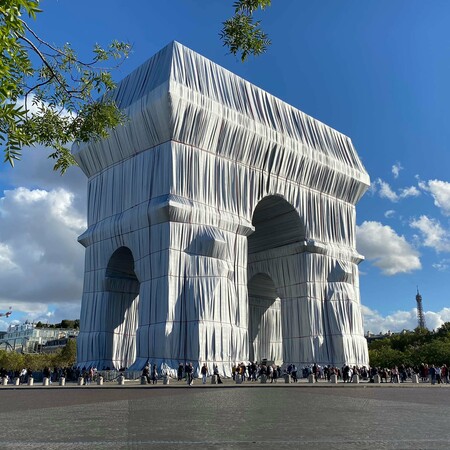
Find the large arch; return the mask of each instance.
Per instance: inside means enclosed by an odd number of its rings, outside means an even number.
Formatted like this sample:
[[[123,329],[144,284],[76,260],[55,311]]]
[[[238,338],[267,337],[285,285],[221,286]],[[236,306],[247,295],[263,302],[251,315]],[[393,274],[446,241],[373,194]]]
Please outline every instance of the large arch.
[[[371,182],[349,138],[214,64],[186,47],[173,42],[119,83],[111,97],[130,119],[125,126],[115,128],[107,139],[75,144],[73,154],[89,181],[88,228],[78,240],[87,248],[77,364],[129,365],[136,350],[135,369],[140,368],[149,360],[161,367],[175,368],[188,357],[197,368],[206,362],[211,371],[215,363],[221,372],[230,375],[232,364],[249,359],[249,297],[256,298],[271,278],[270,297],[280,297],[283,361],[299,364],[368,364],[367,346],[362,329],[358,266],[362,258],[355,249],[355,206]],[[139,328],[134,336],[139,310]]]
[[[290,321],[296,319],[288,316],[279,292],[286,292],[286,282],[291,283],[290,278],[280,278],[274,269],[274,265],[287,265],[286,259],[283,255],[283,248],[289,255],[289,248],[304,240],[305,236],[305,229],[303,223],[294,207],[280,195],[271,195],[262,199],[257,205],[253,214],[252,223],[255,231],[248,238],[248,287],[249,309],[249,357],[251,361],[266,359],[281,365],[287,358],[291,360],[292,356],[287,353],[282,336],[287,336],[292,328]],[[265,273],[257,272],[265,269]]]

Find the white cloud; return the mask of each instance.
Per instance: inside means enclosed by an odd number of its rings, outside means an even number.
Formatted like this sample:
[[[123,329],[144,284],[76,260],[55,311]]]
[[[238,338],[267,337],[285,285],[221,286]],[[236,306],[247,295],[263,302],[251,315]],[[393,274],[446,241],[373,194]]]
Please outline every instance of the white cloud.
[[[368,195],[372,196],[376,194],[377,190],[377,180],[376,180],[372,182],[371,183],[366,193],[366,195]]]
[[[385,218],[392,218],[394,216],[396,211],[394,210],[387,210],[384,214]]]
[[[78,305],[81,299],[84,262],[84,249],[77,241],[77,237],[86,229],[86,180],[79,169],[73,169],[72,172],[62,177],[51,170],[51,163],[46,158],[46,154],[37,150],[25,150],[24,160],[17,163],[16,168],[12,169],[5,165],[0,177],[0,182],[5,185],[17,186],[4,191],[2,197],[0,192],[0,260],[2,267],[0,274],[0,303],[10,305],[23,311],[29,309],[26,305],[32,304],[35,311],[44,314],[44,306],[50,303],[73,302]]]
[[[414,186],[409,186],[411,187],[403,188],[400,191],[399,198],[403,199],[404,198],[411,197],[415,197],[420,196],[420,191]]]
[[[392,166],[392,173],[394,177],[394,178],[398,178],[400,171],[404,169],[403,168],[400,162],[398,162]]]
[[[84,261],[84,248],[78,243],[77,238],[86,228],[87,179],[78,167],[69,168],[64,177],[52,170],[54,161],[48,159],[49,149],[37,147],[23,150],[23,159],[17,162],[14,168],[5,163],[0,170],[0,265],[0,307],[6,310],[9,306],[13,306],[13,315],[23,320],[46,320],[50,318],[52,322],[79,317],[83,281]],[[0,329],[6,329],[12,320],[2,320],[0,324]]]
[[[386,275],[394,275],[400,273],[407,273],[421,268],[419,254],[415,248],[409,244],[403,236],[398,236],[391,227],[374,221],[367,221],[356,228],[356,239],[358,251],[365,256],[368,261],[372,261],[375,266],[381,269],[382,273]]]
[[[11,168],[8,164],[3,164],[0,171],[0,186],[8,186],[12,188],[23,187],[33,190],[37,188],[48,191],[61,188],[74,194],[74,203],[79,210],[86,216],[86,205],[87,179],[79,167],[70,167],[63,176],[53,170],[54,161],[47,158],[49,150],[41,147],[23,150],[23,160],[16,162],[15,167]]]
[[[427,182],[420,182],[419,187],[424,190],[431,193],[432,197],[433,197],[435,206],[441,209],[442,214],[446,216],[450,216],[450,183],[445,181],[437,180],[430,180]]]
[[[422,245],[433,248],[436,252],[450,252],[450,235],[448,230],[444,229],[436,219],[429,219],[426,215],[422,215],[419,219],[411,221],[410,226],[413,228],[417,229],[421,232],[423,240]]]
[[[442,260],[436,263],[432,264],[432,267],[441,272],[447,272],[450,267],[450,259],[442,259]]]
[[[391,201],[395,203],[403,199],[410,197],[416,197],[420,195],[420,191],[414,186],[407,187],[399,189],[399,193],[395,192],[388,183],[379,178],[378,178],[376,182],[379,187],[378,193],[381,198],[386,198]]]
[[[0,243],[0,267],[4,270],[10,270],[15,269],[18,267],[17,266],[12,259],[12,252],[9,246],[1,242]]]
[[[379,196],[382,198],[386,198],[393,202],[397,202],[399,200],[399,196],[392,190],[389,184],[378,178],[377,182],[379,186]]]
[[[0,331],[6,331],[8,328],[10,324],[17,324],[21,322],[16,321],[11,321],[0,319]]]
[[[416,307],[408,311],[398,311],[383,317],[378,311],[370,309],[366,306],[362,305],[364,324],[364,328],[366,332],[369,331],[374,334],[383,333],[388,331],[397,332],[401,331],[405,329],[409,330],[413,330],[418,326],[417,313]],[[428,311],[424,313],[426,325],[428,329],[433,330],[437,329],[445,322],[450,321],[450,308],[444,308],[438,312]]]

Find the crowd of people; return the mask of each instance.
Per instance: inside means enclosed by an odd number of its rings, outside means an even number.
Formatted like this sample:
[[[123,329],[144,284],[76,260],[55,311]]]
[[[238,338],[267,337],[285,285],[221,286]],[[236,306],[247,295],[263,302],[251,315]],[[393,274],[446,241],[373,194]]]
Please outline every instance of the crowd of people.
[[[289,375],[293,383],[298,382],[299,378],[308,378],[312,376],[316,382],[323,381],[330,381],[332,376],[336,376],[338,381],[350,383],[354,380],[354,375],[358,375],[360,381],[375,382],[377,375],[380,383],[403,383],[413,379],[414,374],[418,376],[420,382],[433,384],[450,383],[450,375],[447,365],[438,366],[422,364],[418,367],[409,367],[402,365],[389,368],[344,365],[340,367],[329,365],[312,364],[302,367],[300,371],[294,363],[282,366],[265,362],[260,363],[254,362],[246,363],[242,362],[232,366],[232,380],[242,382],[248,381],[254,382],[264,377],[268,383],[276,383],[279,379]],[[177,374],[178,380],[188,379],[188,384],[192,384],[192,363],[184,365],[180,363]],[[209,374],[206,362],[198,371],[204,385]],[[218,375],[217,365],[214,365],[214,374]]]
[[[413,379],[413,375],[417,375],[420,381],[424,383],[438,384],[443,383],[448,384],[450,381],[449,370],[446,364],[441,366],[435,365],[422,364],[418,367],[411,367],[402,365],[389,368],[377,367],[359,367],[346,365],[341,368],[329,366],[322,366],[315,364],[303,368],[303,377],[307,377],[312,373],[316,381],[323,380],[329,380],[334,373],[340,381],[347,382],[352,382],[354,375],[358,375],[360,379],[371,382],[375,381],[376,376],[378,376],[380,383],[403,383]]]
[[[276,383],[279,379],[289,375],[292,382],[297,382],[301,378],[314,377],[314,381],[330,381],[333,374],[339,381],[349,383],[353,381],[354,375],[358,375],[359,379],[367,382],[396,383],[403,383],[413,379],[416,375],[421,383],[442,384],[450,384],[450,378],[449,367],[445,365],[422,364],[418,367],[409,367],[402,365],[389,368],[377,367],[360,367],[345,365],[339,368],[331,365],[310,364],[299,369],[292,363],[282,366],[264,361],[260,363],[254,362],[233,364],[231,374],[232,380],[240,382],[255,382],[263,378],[269,383]],[[20,371],[9,371],[4,368],[0,368],[0,378],[10,381],[18,377],[20,384],[27,384],[30,377],[48,378],[50,384],[58,381],[63,377],[68,381],[77,381],[80,377],[84,379],[84,384],[88,385],[97,379],[98,372],[95,367],[86,368],[72,367],[68,368],[54,367],[56,368],[45,367],[42,371],[34,372],[30,369],[25,368]],[[197,371],[191,362],[179,363],[176,375],[178,381],[185,381],[188,385],[192,385],[196,376],[198,376],[205,385],[209,376],[215,376],[217,385],[223,383],[217,364],[214,364],[211,373],[206,363],[201,364]],[[142,375],[149,384],[157,384],[162,377],[172,375],[169,371],[163,370],[159,372],[156,364],[147,363],[142,371]]]

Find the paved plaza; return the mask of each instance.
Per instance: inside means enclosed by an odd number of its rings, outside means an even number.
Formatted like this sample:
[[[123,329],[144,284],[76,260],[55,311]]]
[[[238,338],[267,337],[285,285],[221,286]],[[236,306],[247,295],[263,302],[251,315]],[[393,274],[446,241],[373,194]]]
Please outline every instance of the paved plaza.
[[[140,386],[138,382],[127,382],[126,386],[109,383],[103,386],[29,387],[0,387],[0,449],[146,449],[204,448],[219,449],[291,449],[295,448],[322,449],[434,449],[447,448],[450,444],[450,386],[348,384],[330,385],[325,382],[311,385],[305,383],[268,385],[257,384],[235,385],[229,381],[222,385],[202,385],[198,380],[192,388],[180,382],[169,385]]]

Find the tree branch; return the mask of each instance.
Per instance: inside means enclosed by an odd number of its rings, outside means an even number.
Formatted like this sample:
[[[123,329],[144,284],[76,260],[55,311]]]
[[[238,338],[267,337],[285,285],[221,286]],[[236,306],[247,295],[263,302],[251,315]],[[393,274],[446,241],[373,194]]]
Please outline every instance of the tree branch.
[[[13,34],[15,34],[17,38],[23,40],[29,44],[34,52],[37,54],[47,68],[48,68],[52,75],[53,76],[49,78],[55,78],[58,83],[61,87],[67,94],[67,95],[71,95],[70,94],[62,81],[60,79],[57,73],[48,62],[45,57],[42,53],[35,45],[33,42],[24,36],[19,34],[16,32]]]

